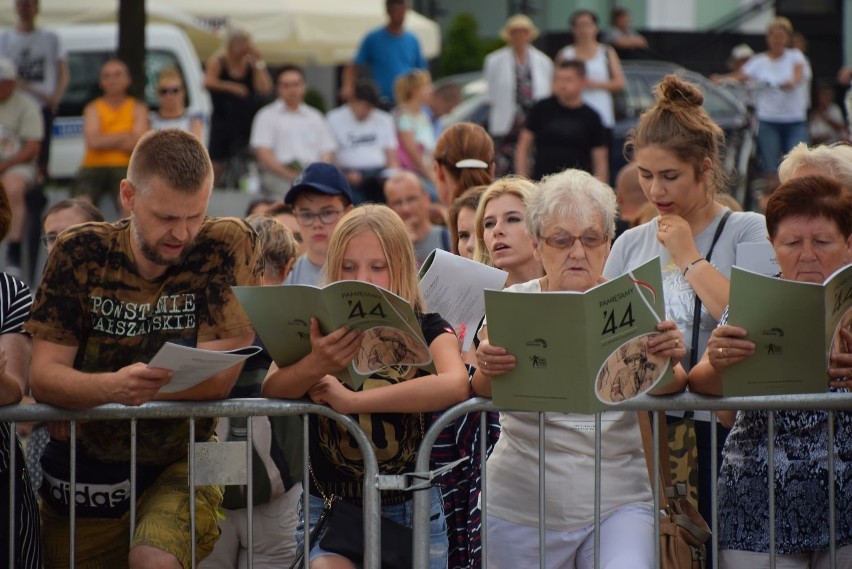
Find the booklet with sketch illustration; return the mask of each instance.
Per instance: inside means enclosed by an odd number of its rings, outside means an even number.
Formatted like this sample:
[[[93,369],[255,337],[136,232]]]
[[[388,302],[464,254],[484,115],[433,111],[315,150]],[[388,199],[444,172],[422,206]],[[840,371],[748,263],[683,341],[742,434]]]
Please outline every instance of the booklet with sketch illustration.
[[[748,339],[757,345],[753,356],[726,369],[723,374],[723,395],[728,396],[748,396],[826,392],[828,387],[829,356],[837,350],[849,351],[840,333],[841,328],[852,331],[852,264],[836,271],[822,284],[793,281],[769,277],[734,267],[731,274],[729,324],[742,327],[748,331]]]
[[[410,304],[399,296],[372,284],[358,281],[339,281],[322,288],[306,285],[287,285],[252,287],[233,287],[234,292],[274,361],[280,366],[292,365],[311,352],[310,333],[311,316],[318,320],[322,334],[328,334],[344,325],[364,332],[361,348],[346,370],[337,375],[355,389],[360,388],[366,377],[381,369],[393,366],[415,366],[434,372],[431,355],[417,318]]]
[[[647,350],[648,339],[657,333],[656,326],[664,317],[664,302],[659,258],[655,258],[630,272],[583,292],[530,293],[490,291],[485,292],[488,337],[492,344],[503,347],[516,357],[517,365],[513,372],[492,379],[493,402],[499,408],[536,411],[591,413],[614,408],[621,402],[673,381],[669,358],[655,356]]]
[[[477,329],[485,314],[483,291],[487,289],[499,289],[503,287],[508,276],[507,272],[436,248],[425,260],[420,270],[420,287],[429,311],[438,313],[450,323],[458,335],[462,344],[462,351],[469,350],[473,342]]]

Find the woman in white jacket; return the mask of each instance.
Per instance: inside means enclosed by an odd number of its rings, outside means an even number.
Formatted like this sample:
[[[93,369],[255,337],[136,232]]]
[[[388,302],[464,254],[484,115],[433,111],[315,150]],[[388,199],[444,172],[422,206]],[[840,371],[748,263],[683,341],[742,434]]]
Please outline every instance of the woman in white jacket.
[[[496,173],[498,177],[509,173],[514,160],[513,151],[528,111],[536,101],[550,96],[553,73],[553,63],[550,58],[531,44],[539,34],[538,30],[529,17],[521,14],[510,17],[501,31],[501,36],[509,45],[488,55],[485,60],[484,71],[490,105],[488,130],[495,142],[496,156]]]

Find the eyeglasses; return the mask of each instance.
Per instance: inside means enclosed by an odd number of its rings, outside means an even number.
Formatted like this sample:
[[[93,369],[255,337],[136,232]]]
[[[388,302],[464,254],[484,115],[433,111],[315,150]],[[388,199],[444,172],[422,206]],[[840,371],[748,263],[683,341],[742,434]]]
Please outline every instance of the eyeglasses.
[[[181,92],[181,88],[179,87],[164,87],[158,89],[158,93],[161,95],[173,94],[177,94]]]
[[[598,235],[585,235],[577,237],[566,233],[562,233],[552,236],[543,238],[542,241],[549,246],[558,249],[569,249],[573,247],[576,241],[579,241],[584,249],[594,249],[602,245],[607,239]]]
[[[293,88],[302,86],[305,83],[302,81],[283,81],[278,83],[279,88]]]
[[[300,211],[296,212],[295,216],[299,224],[305,227],[309,227],[312,226],[315,220],[319,219],[323,224],[328,225],[336,222],[341,214],[343,213],[343,210],[323,210],[322,212],[316,213],[308,211]]]
[[[41,242],[44,247],[49,248],[55,243],[59,234],[51,232],[44,235],[40,238]]]

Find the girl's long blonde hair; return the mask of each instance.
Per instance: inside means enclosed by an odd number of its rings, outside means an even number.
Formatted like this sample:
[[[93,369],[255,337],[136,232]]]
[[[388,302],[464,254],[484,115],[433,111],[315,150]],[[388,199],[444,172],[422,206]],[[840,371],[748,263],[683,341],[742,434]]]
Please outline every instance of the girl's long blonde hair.
[[[390,291],[408,301],[417,313],[425,312],[425,302],[419,287],[418,270],[411,241],[401,218],[387,206],[374,204],[365,204],[351,210],[340,220],[331,237],[326,264],[326,284],[340,280],[341,269],[346,248],[353,237],[365,231],[372,231],[377,237],[387,260],[390,276]]]

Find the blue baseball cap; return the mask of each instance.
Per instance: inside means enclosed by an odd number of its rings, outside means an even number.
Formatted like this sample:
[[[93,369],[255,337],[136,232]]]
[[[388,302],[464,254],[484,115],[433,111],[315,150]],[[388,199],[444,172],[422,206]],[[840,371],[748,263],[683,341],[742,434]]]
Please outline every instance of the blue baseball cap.
[[[305,168],[294,181],[291,187],[285,196],[284,203],[292,205],[302,191],[313,191],[328,195],[340,195],[345,197],[349,203],[353,202],[352,190],[346,178],[338,168],[331,164],[320,162],[314,162]]]

